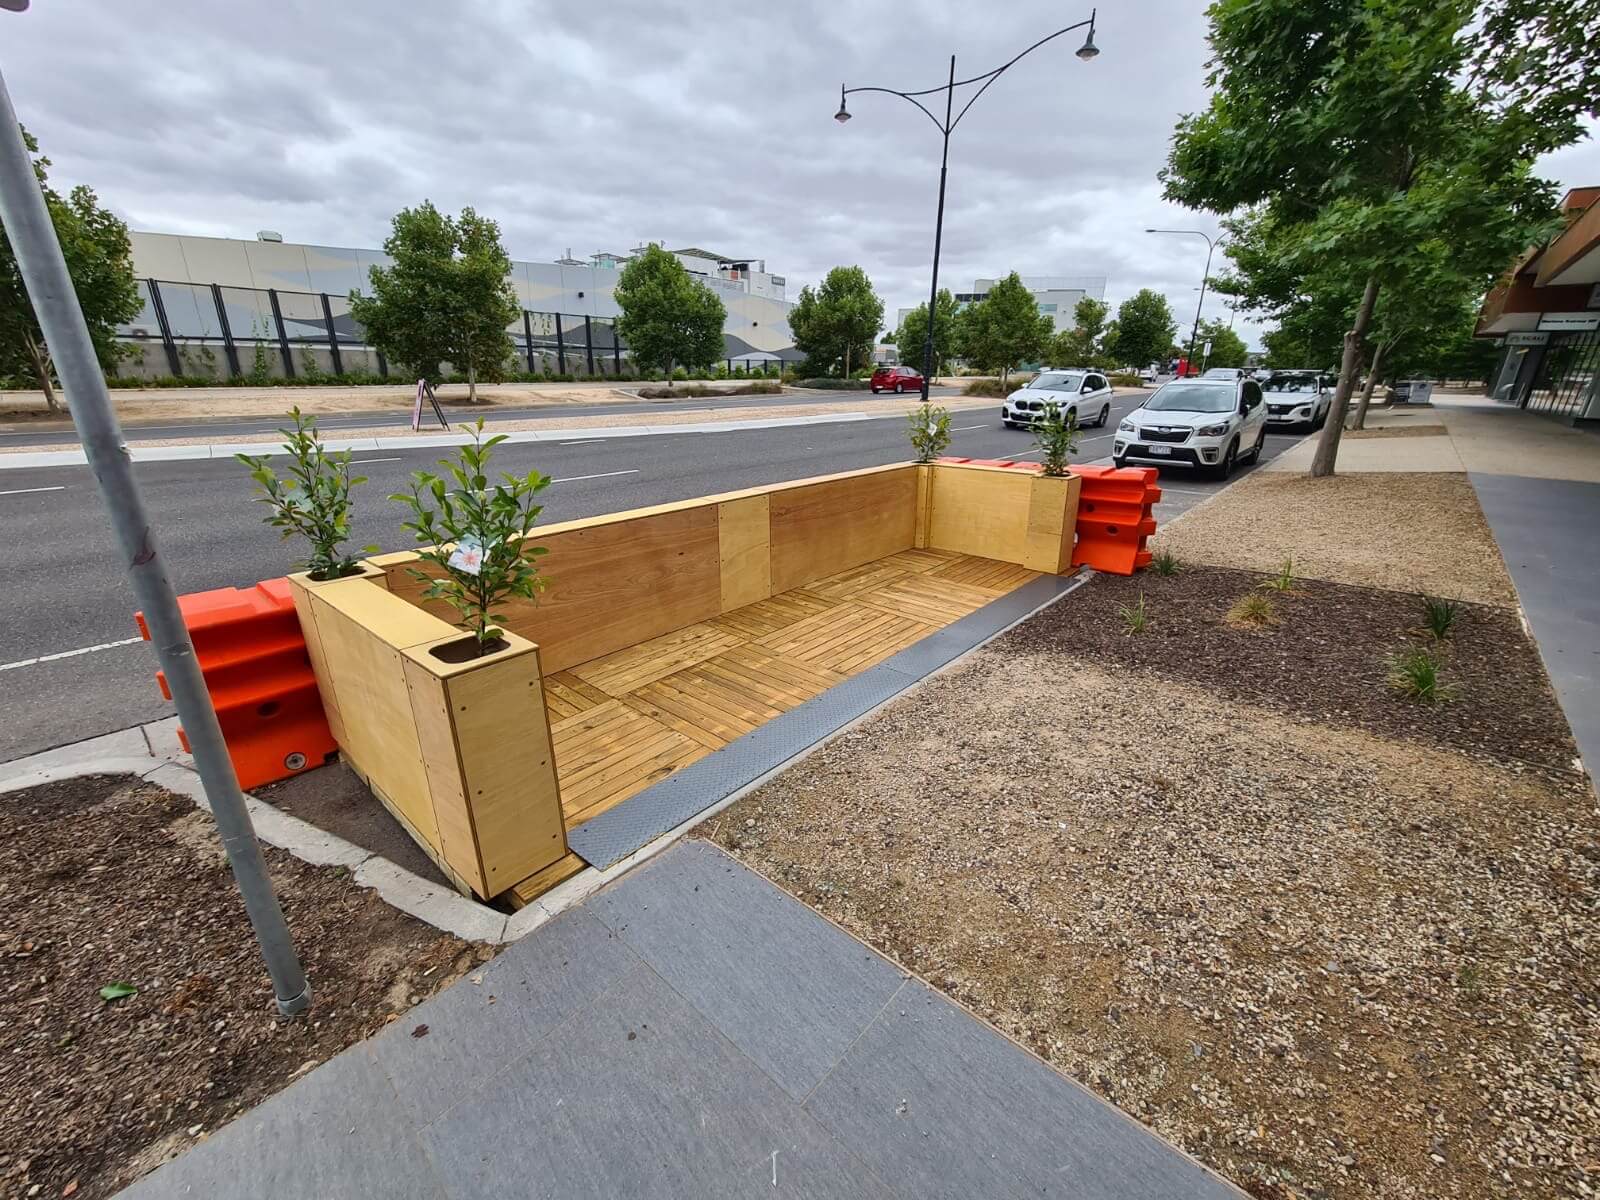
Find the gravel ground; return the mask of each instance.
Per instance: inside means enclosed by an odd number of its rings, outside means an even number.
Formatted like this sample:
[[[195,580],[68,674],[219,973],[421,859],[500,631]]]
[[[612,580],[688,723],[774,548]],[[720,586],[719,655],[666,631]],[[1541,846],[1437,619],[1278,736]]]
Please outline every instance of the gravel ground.
[[[1448,436],[1448,431],[1445,426],[1438,424],[1404,425],[1384,426],[1354,430],[1347,430],[1342,434],[1342,438],[1365,439],[1407,437]]]
[[[1597,1055],[1600,851],[1592,802],[1576,777],[1332,727],[1062,654],[990,647],[842,737],[704,825],[700,832],[1260,1197],[1591,1197],[1600,1185],[1600,1059]]]
[[[875,396],[865,391],[845,394],[848,398],[833,402],[799,405],[782,403],[733,409],[712,407],[664,412],[644,410],[639,413],[494,421],[491,431],[495,433],[534,429],[547,430],[573,430],[620,426],[665,426],[716,421],[738,422],[861,412],[907,414],[919,405],[907,397]],[[406,438],[413,435],[407,417],[397,417],[396,425],[352,430],[328,430],[327,438],[378,437]],[[139,447],[209,444],[216,438],[204,436],[140,439]],[[992,399],[946,397],[939,402],[952,412],[991,407]],[[79,448],[75,440],[48,445],[0,446],[0,453],[24,453]],[[225,440],[230,443],[282,443],[280,432],[253,434],[229,434]],[[471,408],[453,408],[446,411],[454,431],[461,432],[474,418]],[[439,428],[424,426],[423,435],[438,435]]]
[[[268,848],[269,868],[317,999],[308,1017],[279,1022],[272,991],[210,818],[187,800],[128,777],[96,777],[48,785],[0,798],[0,1053],[0,1196],[104,1198],[372,1031],[493,953],[446,936],[391,909],[337,868],[315,868]],[[137,987],[136,996],[103,1000],[99,989],[118,981]]]
[[[1561,770],[1570,768],[1578,752],[1537,650],[1513,611],[1488,605],[1460,604],[1449,639],[1437,643],[1422,630],[1423,610],[1416,596],[1321,581],[1296,581],[1288,592],[1265,588],[1266,575],[1223,568],[1187,566],[1175,575],[1097,576],[1068,603],[1056,605],[1007,634],[996,646],[1006,652],[1051,651],[1079,656],[1116,670],[1139,670],[1212,688],[1233,698],[1281,709],[1292,718],[1305,718]],[[1442,661],[1444,682],[1455,690],[1454,700],[1423,705],[1396,695],[1389,687],[1389,656],[1408,646],[1425,646]],[[1273,607],[1270,625],[1251,626],[1229,616],[1234,604],[1251,595],[1263,595]],[[1129,637],[1121,611],[1143,596],[1149,625],[1143,634]]]
[[[1260,471],[1249,475],[1157,532],[1151,544],[1190,562],[1270,572],[1292,557],[1296,575],[1407,592],[1421,591],[1480,603],[1514,607],[1514,590],[1466,475],[1457,473],[1367,473],[1315,478],[1296,473]]]

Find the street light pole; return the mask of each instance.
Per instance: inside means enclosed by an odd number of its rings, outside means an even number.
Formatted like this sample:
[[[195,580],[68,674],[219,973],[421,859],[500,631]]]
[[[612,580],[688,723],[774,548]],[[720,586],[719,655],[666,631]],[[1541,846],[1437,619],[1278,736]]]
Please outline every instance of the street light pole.
[[[1201,318],[1201,313],[1209,281],[1209,269],[1216,242],[1210,235],[1198,230],[1176,230],[1147,228],[1145,232],[1151,234],[1192,235],[1204,238],[1208,244],[1208,253],[1191,338],[1187,361],[1192,372],[1194,361],[1194,354],[1198,340],[1198,328]]]
[[[312,996],[280,908],[191,643],[139,491],[101,369],[4,81],[0,76],[0,222],[14,249],[26,290],[56,366],[80,440],[106,506],[154,648],[182,721],[224,848],[272,980],[279,1010],[286,1016],[308,1008]],[[27,0],[0,0],[0,7],[20,12]]]
[[[1058,30],[1034,43],[997,68],[960,81],[955,78],[955,55],[951,56],[948,82],[942,86],[911,92],[872,86],[848,88],[841,85],[841,104],[834,118],[842,124],[852,119],[845,102],[849,94],[860,92],[880,92],[904,98],[925,113],[942,134],[942,148],[930,295],[927,313],[921,393],[921,402],[925,407],[929,402],[929,391],[934,365],[934,334],[945,200],[950,135],[972,105],[997,78],[1027,54],[1062,35],[1077,29],[1087,27],[1086,41],[1075,53],[1080,60],[1087,62],[1098,56],[1099,50],[1094,41],[1096,10],[1091,10],[1091,17]],[[946,92],[946,113],[942,122],[917,98],[935,94],[941,90]],[[981,85],[952,119],[954,90],[972,84]]]

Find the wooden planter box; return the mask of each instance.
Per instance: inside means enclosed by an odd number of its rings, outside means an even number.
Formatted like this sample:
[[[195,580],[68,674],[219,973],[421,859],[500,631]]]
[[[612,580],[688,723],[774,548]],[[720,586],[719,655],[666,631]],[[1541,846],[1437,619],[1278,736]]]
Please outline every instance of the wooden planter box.
[[[291,575],[297,607],[330,724],[348,763],[459,889],[488,899],[565,856],[566,846],[536,645],[509,633],[507,649],[486,658],[451,664],[432,656],[431,649],[462,639],[460,630],[390,593],[382,579],[354,578],[319,583]]]

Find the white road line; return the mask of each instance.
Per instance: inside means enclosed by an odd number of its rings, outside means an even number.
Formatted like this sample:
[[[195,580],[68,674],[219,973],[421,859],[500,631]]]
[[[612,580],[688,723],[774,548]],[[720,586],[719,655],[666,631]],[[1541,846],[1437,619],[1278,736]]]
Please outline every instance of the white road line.
[[[116,641],[59,652],[4,664],[0,664],[0,672],[23,668],[109,649],[135,644],[144,640],[140,636]]]
[[[989,428],[991,427],[985,424],[966,427],[956,427],[949,432],[970,431],[980,429]]]
[[[0,496],[59,491],[64,490],[66,485],[50,486],[0,491]]]
[[[559,442],[558,445],[567,446],[593,444],[598,444],[602,443],[607,439],[587,439],[581,440]]]
[[[350,465],[360,465],[370,463],[376,463],[394,461],[402,461],[402,456],[393,456],[359,460],[351,460]]]
[[[618,476],[639,473],[639,469],[633,469],[609,472],[551,479],[553,483],[578,481],[592,479]]]
[[[1172,487],[1159,480],[1157,485],[1164,494],[1168,492],[1187,495],[1206,496],[1217,494],[1213,491],[1201,491],[1201,490]]]

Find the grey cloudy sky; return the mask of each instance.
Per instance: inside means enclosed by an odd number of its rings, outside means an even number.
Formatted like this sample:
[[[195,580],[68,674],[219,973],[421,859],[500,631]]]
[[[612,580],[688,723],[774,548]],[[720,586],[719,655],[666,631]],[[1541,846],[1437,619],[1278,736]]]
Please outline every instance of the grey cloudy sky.
[[[894,96],[853,96],[851,123],[834,123],[840,81],[912,89],[939,84],[955,51],[959,78],[995,66],[1038,37],[1088,15],[1088,6],[1015,0],[990,7],[934,0],[738,3],[727,0],[615,0],[594,4],[286,0],[250,5],[187,0],[36,0],[27,14],[0,14],[0,57],[18,112],[52,158],[56,183],[88,182],[136,229],[243,237],[271,227],[292,241],[377,246],[395,209],[428,198],[450,210],[469,204],[499,220],[512,257],[536,260],[632,247],[645,239],[767,259],[769,269],[789,276],[791,297],[837,263],[863,265],[892,313],[926,298],[940,138],[925,116]],[[953,138],[941,280],[961,291],[976,277],[1004,274],[1106,275],[1113,305],[1146,285],[1165,293],[1182,323],[1191,320],[1206,246],[1200,239],[1145,236],[1147,225],[1216,230],[1215,221],[1162,202],[1156,178],[1176,116],[1205,104],[1204,6],[1192,0],[1129,0],[1100,8],[1098,60],[1079,63],[1072,33],[1020,62],[978,102]],[[1568,185],[1600,182],[1600,155],[1593,142],[1553,155],[1546,173]],[[1206,315],[1227,315],[1218,297]]]

